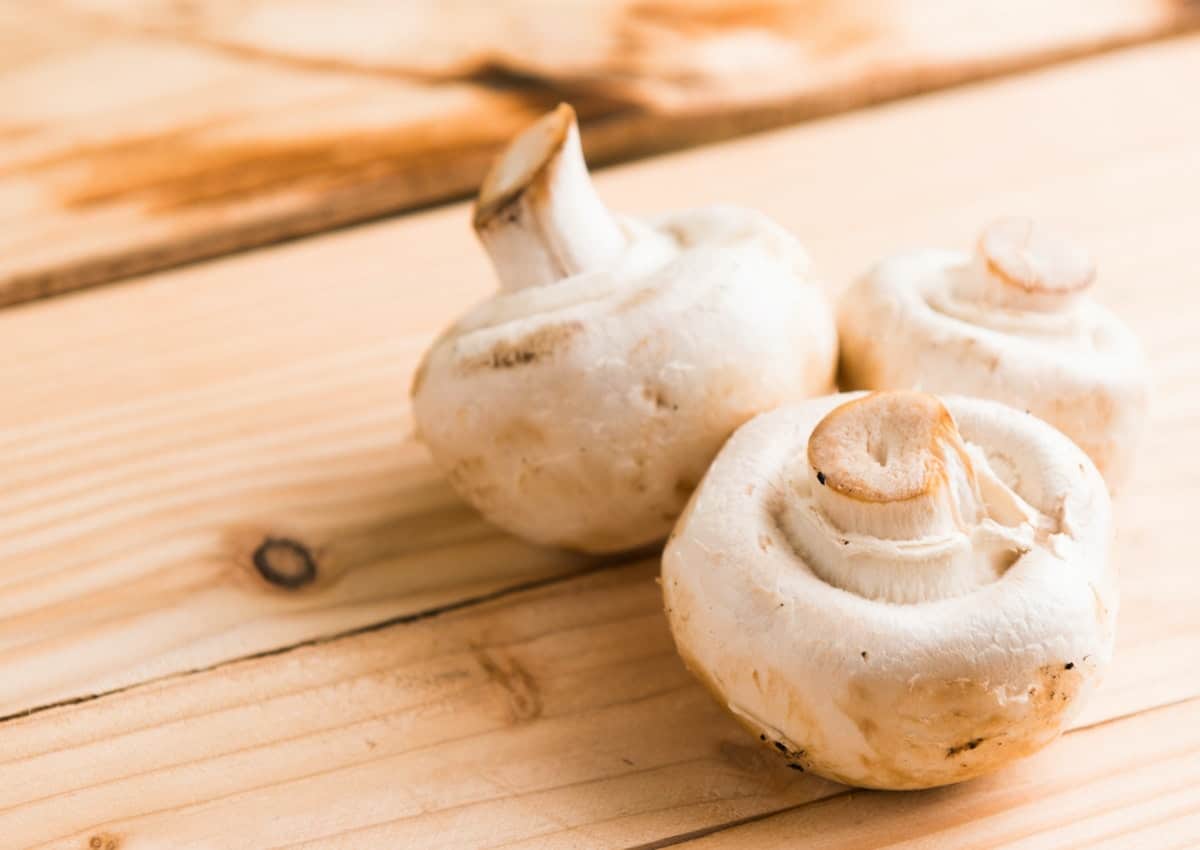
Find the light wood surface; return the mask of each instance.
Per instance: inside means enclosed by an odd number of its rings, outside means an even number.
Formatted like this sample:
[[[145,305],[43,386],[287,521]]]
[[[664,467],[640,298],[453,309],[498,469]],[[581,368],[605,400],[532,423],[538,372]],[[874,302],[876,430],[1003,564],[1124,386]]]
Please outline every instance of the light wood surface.
[[[121,847],[338,847],[605,848],[638,846],[712,829],[846,792],[842,787],[792,770],[742,730],[681,667],[666,629],[652,561],[561,582],[440,617],[159,683],[0,725],[0,833],[20,847],[80,848],[98,836]],[[1140,768],[1130,818],[1154,804],[1145,797],[1183,782],[1173,805],[1200,803],[1196,755],[1200,750],[1200,700],[1107,723],[1116,707],[1103,694],[1078,733],[1038,758],[990,779],[933,795],[862,795],[813,816],[839,825],[842,847],[862,847],[857,838],[897,837],[895,823],[914,831],[955,827],[968,838],[979,834],[963,822],[1018,806],[1034,808],[1042,819],[1016,818],[1030,832],[1044,822],[1052,802],[1061,808],[1053,824],[1111,813],[1114,777]],[[859,801],[878,816],[864,832],[841,810]]]
[[[612,170],[597,181],[612,206],[637,211],[718,200],[757,205],[800,233],[835,287],[882,253],[910,245],[967,244],[979,223],[999,213],[1030,212],[1093,245],[1101,267],[1099,297],[1126,317],[1145,342],[1157,382],[1150,433],[1131,487],[1118,506],[1122,604],[1117,662],[1077,733],[1011,773],[928,796],[850,795],[822,781],[775,768],[685,675],[670,649],[650,561],[618,568],[526,547],[492,531],[454,501],[409,435],[405,385],[416,355],[438,327],[492,286],[461,205],[75,295],[1,311],[0,426],[0,700],[0,748],[0,835],[16,847],[158,847],[665,846],[720,829],[711,840],[739,839],[736,823],[837,793],[839,797],[746,827],[745,843],[776,841],[809,823],[834,846],[854,846],[855,833],[916,846],[993,846],[1017,838],[1034,847],[1121,841],[1122,830],[1157,847],[1184,846],[1192,833],[1200,683],[1200,590],[1189,529],[1200,488],[1200,460],[1187,449],[1200,423],[1200,359],[1193,327],[1194,235],[1200,228],[1199,38],[1186,38]],[[263,581],[251,554],[268,538],[299,540],[314,557],[316,580],[294,590]],[[296,575],[296,553],[277,549],[278,569]]]
[[[997,774],[959,786],[908,794],[846,791],[836,797],[751,824],[735,827],[679,846],[701,850],[724,848],[779,848],[800,846],[821,850],[1001,847],[1017,850],[1072,847],[1111,850],[1190,848],[1200,845],[1200,701],[1147,711],[1137,716],[1069,734],[1053,748]]]
[[[585,0],[571,3],[338,0],[218,0],[201,4],[171,0],[0,0],[0,306],[464,195],[477,185],[492,151],[520,126],[562,98],[572,100],[583,119],[585,146],[597,163],[689,145],[1191,28],[1200,22],[1200,8],[1188,0],[1088,0],[943,3],[938,0],[687,0]]]

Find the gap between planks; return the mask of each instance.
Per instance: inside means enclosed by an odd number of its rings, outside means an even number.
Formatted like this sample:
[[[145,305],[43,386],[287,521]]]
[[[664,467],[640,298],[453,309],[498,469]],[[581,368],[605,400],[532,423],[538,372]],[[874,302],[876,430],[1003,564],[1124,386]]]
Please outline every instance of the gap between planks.
[[[493,591],[333,633],[319,636],[220,661],[207,666],[184,670],[107,690],[34,706],[0,717],[0,724],[59,708],[79,705],[146,685],[160,683],[168,680],[217,671],[226,666],[278,656],[300,649],[319,645],[396,626],[417,622],[501,599],[509,596],[586,576],[597,570],[614,567],[638,557],[638,553],[631,553],[619,559],[600,559],[596,564],[581,568],[569,574],[534,580],[504,587]]]

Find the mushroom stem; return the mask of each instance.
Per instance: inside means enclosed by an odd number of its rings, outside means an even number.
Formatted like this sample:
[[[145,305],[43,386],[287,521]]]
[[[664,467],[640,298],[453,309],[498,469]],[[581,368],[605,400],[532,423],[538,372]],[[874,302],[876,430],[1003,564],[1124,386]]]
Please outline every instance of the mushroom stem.
[[[474,212],[474,227],[491,258],[503,292],[551,284],[573,274],[606,266],[622,254],[628,241],[625,233],[595,192],[583,156],[575,113],[569,105],[561,104],[517,136],[497,159],[482,184]]]
[[[958,283],[958,295],[1005,309],[1046,312],[1064,309],[1076,300],[1091,284],[1095,276],[1095,266],[1089,254],[1074,244],[1037,226],[1032,220],[1025,218],[1009,218],[995,221],[983,230],[977,243],[974,259]]]
[[[814,572],[830,584],[865,597],[900,603],[919,602],[959,595],[995,580],[1027,547],[1029,513],[1016,495],[1006,500],[1007,489],[988,474],[980,476],[949,412],[935,397],[915,392],[876,393],[835,408],[816,426],[808,442],[809,508],[791,512],[789,522],[798,532],[793,539],[807,541],[806,554]],[[999,505],[996,516],[989,516],[993,500]]]
[[[966,531],[978,523],[981,502],[975,473],[952,416],[935,397],[913,392],[876,393],[836,408],[817,425],[808,443],[809,471],[815,502],[834,525],[845,532],[890,540],[909,540]]]

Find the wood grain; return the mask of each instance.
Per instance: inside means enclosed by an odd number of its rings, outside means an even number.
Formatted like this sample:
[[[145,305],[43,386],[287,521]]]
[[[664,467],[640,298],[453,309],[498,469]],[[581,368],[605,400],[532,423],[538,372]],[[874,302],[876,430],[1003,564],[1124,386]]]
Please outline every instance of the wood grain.
[[[634,211],[720,199],[759,206],[802,234],[833,286],[841,286],[877,256],[907,245],[968,244],[979,222],[1004,212],[1028,212],[1075,233],[1098,253],[1100,297],[1126,317],[1145,342],[1157,381],[1150,435],[1130,489],[1117,508],[1122,597],[1116,665],[1074,733],[1030,762],[964,787],[916,795],[859,794],[783,768],[738,729],[682,670],[669,641],[651,561],[604,568],[508,541],[458,506],[408,435],[404,386],[417,353],[437,327],[492,286],[460,205],[0,313],[0,398],[0,695],[10,717],[0,724],[0,845],[43,848],[476,847],[663,847],[712,833],[712,842],[852,846],[1187,847],[1194,842],[1200,719],[1200,574],[1193,568],[1192,515],[1200,489],[1200,459],[1188,449],[1200,424],[1200,367],[1194,325],[1194,236],[1200,226],[1200,118],[1192,94],[1200,84],[1200,38],[1188,38],[613,170],[598,181],[613,206]],[[252,554],[266,540],[297,540],[315,560],[316,579],[293,589],[264,581]],[[285,546],[273,550],[272,569],[285,577],[305,576],[305,559]]]
[[[850,792],[751,824],[735,827],[679,846],[701,850],[754,847],[764,849],[802,846],[814,850],[896,850],[918,848],[1004,847],[1013,850],[1042,850],[1053,847],[1188,849],[1200,845],[1200,702],[1194,700],[1071,734],[1033,758],[994,775],[959,786],[917,793]]]
[[[191,3],[169,0],[0,0],[0,306],[354,222],[464,194],[476,186],[492,153],[513,131],[562,98],[572,100],[583,119],[585,146],[595,163],[691,145],[1180,31],[1200,24],[1200,7],[1192,0],[1097,0],[942,3],[935,0],[702,0],[591,0],[572,4],[297,0]]]
[[[745,733],[685,672],[672,648],[655,583],[657,564],[647,562],[560,582],[452,614],[158,683],[0,725],[0,834],[16,846],[67,850],[113,841],[118,848],[410,847],[605,848],[652,844],[840,794],[833,812],[817,806],[814,816],[845,842],[828,846],[862,847],[855,836],[892,836],[956,827],[959,848],[991,830],[971,825],[979,817],[1002,821],[998,835],[1024,835],[1068,821],[1111,816],[1121,787],[1129,790],[1119,827],[1165,808],[1168,814],[1198,801],[1200,699],[1074,734],[1042,756],[992,778],[933,795],[845,795],[839,786],[795,771]],[[1092,722],[1112,716],[1113,705],[1102,695]],[[858,815],[879,812],[864,833]],[[1168,802],[1150,796],[1184,788]]]
[[[1098,250],[1102,294],[1144,337],[1159,384],[1144,458],[1118,511],[1123,595],[1117,662],[1077,732],[1026,765],[962,788],[904,797],[853,793],[782,767],[735,726],[684,672],[670,646],[651,561],[565,578],[588,564],[507,541],[457,506],[407,436],[403,384],[430,331],[489,288],[485,262],[470,243],[461,206],[0,313],[5,401],[0,439],[0,641],[5,705],[22,712],[52,699],[86,699],[0,722],[0,833],[9,846],[54,848],[507,846],[517,848],[663,846],[714,832],[712,841],[770,843],[804,834],[808,843],[859,847],[866,838],[899,846],[1187,845],[1194,835],[1200,720],[1200,578],[1192,567],[1189,521],[1200,472],[1187,446],[1198,424],[1200,378],[1190,318],[1191,240],[1199,222],[1200,116],[1187,107],[1200,74],[1194,38],[616,170],[599,180],[615,207],[644,209],[666,197],[681,205],[717,197],[759,205],[802,233],[831,280],[841,285],[875,256],[904,244],[967,243],[977,221],[1003,211],[1029,211],[1073,230]],[[268,538],[300,540],[316,556],[317,580],[293,590],[265,583],[249,551]],[[493,601],[374,630],[371,623],[491,593]],[[275,564],[286,575],[304,574],[293,556]],[[1031,129],[1017,146],[998,126]],[[737,823],[791,809],[743,829]]]
[[[434,331],[492,287],[490,276],[461,205],[0,313],[2,411],[0,415],[0,644],[0,716],[357,628],[588,566],[588,562],[522,545],[494,532],[456,503],[411,435],[405,389],[416,358]],[[676,207],[719,199],[761,207],[804,236],[828,279],[842,285],[876,257],[906,245],[968,244],[978,223],[1005,212],[1029,212],[1074,232],[1099,255],[1101,298],[1122,313],[1145,341],[1158,383],[1151,430],[1129,494],[1121,506],[1117,557],[1126,571],[1120,651],[1129,667],[1109,685],[1130,707],[1158,703],[1188,692],[1186,659],[1200,657],[1199,588],[1188,530],[1200,473],[1187,447],[1200,422],[1200,379],[1189,310],[1171,308],[1192,298],[1192,236],[1200,225],[1199,117],[1189,95],[1200,82],[1199,40],[1189,39],[623,168],[601,175],[600,188],[617,208],[647,210],[667,199]],[[315,554],[318,580],[291,590],[263,581],[252,554],[268,538],[295,539]],[[1018,143],[1006,128],[1024,127]]]

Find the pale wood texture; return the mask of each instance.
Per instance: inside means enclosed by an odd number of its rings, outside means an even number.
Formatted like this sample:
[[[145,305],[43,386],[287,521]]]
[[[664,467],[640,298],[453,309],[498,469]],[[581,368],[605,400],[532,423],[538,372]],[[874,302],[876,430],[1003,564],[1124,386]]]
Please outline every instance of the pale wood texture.
[[[454,502],[409,436],[404,387],[417,353],[440,325],[492,286],[461,205],[0,313],[2,411],[0,415],[0,701],[6,713],[35,712],[0,724],[0,836],[15,846],[83,847],[442,846],[600,847],[672,843],[840,791],[833,785],[777,768],[687,678],[671,650],[650,562],[568,578],[592,563],[519,545],[487,528]],[[1200,423],[1200,370],[1193,326],[1194,234],[1200,230],[1199,38],[1187,38],[613,170],[597,181],[612,205],[633,211],[722,200],[759,206],[802,234],[830,282],[840,286],[881,253],[916,244],[968,244],[979,223],[1002,212],[1030,212],[1094,245],[1102,271],[1098,296],[1126,317],[1146,343],[1158,386],[1142,462],[1117,512],[1123,599],[1117,660],[1104,688],[1068,740],[1009,776],[892,804],[873,794],[849,796],[915,842],[944,826],[964,830],[939,846],[988,845],[1042,823],[1030,846],[1068,846],[1130,827],[1165,847],[1187,837],[1200,679],[1200,574],[1193,567],[1192,514],[1200,488],[1200,459],[1187,450]],[[299,539],[316,555],[317,581],[294,590],[268,585],[249,567],[249,552],[268,535]],[[370,630],[378,622],[456,604],[465,610]],[[1061,830],[1039,788],[1065,806]],[[1187,699],[1186,705],[1113,721]],[[1112,803],[1128,787],[1128,809]]]
[[[909,794],[851,792],[777,816],[681,844],[691,850],[718,850],[722,848],[790,848],[800,846],[814,850],[895,850],[919,848],[1002,847],[1017,850],[1072,847],[1111,850],[1189,850],[1200,845],[1200,700],[1149,711],[1135,717],[1070,734],[1054,747],[1006,771],[960,786]]]
[[[869,839],[956,828],[958,837],[1017,836],[1087,818],[1137,824],[1155,812],[1171,815],[1200,802],[1200,699],[1078,732],[1030,762],[961,788],[924,795],[845,795],[845,788],[795,771],[745,733],[684,670],[673,650],[654,580],[658,565],[649,562],[567,581],[442,617],[164,682],[0,725],[0,834],[19,847],[67,850],[113,841],[116,847],[224,848],[338,847],[607,848],[643,845],[704,831],[840,794],[832,809],[814,808],[818,828],[805,829],[808,806],[764,833],[772,837],[829,835],[829,847],[860,848]],[[984,816],[996,822],[996,832],[970,824]],[[1102,695],[1099,719],[1113,716]],[[1123,788],[1131,799],[1113,806]],[[727,846],[761,846],[734,839]]]
[[[493,150],[519,126],[564,97],[582,114],[587,153],[597,162],[689,145],[1187,29],[1200,23],[1200,8],[1191,0],[1094,0],[944,3],[939,0],[584,0],[574,3],[340,0],[226,0],[192,4],[173,0],[0,0],[0,306],[461,195],[476,186]]]

